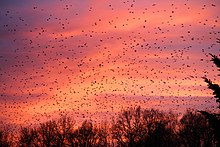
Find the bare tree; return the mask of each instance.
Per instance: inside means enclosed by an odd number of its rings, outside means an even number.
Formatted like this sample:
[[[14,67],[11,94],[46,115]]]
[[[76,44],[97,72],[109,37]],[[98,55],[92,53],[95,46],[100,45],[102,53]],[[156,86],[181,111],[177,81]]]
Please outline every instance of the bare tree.
[[[166,147],[164,146],[170,147],[179,145],[178,144],[177,138],[178,139],[176,132],[177,122],[177,115],[176,115],[171,112],[168,113],[157,110],[152,109],[150,110],[145,110],[144,113],[144,123],[146,124],[147,130],[147,137],[144,142],[146,146],[157,146],[157,147],[161,146]]]
[[[103,147],[103,146],[107,147],[110,146],[110,134],[108,125],[106,123],[102,123],[104,124],[101,124],[97,126],[96,125],[97,131],[98,137],[96,142],[96,146]]]
[[[98,127],[93,125],[92,122],[86,121],[85,120],[82,124],[82,126],[75,130],[74,134],[75,136],[75,146],[85,147],[89,147],[93,146],[96,147],[108,146],[107,133],[105,129],[105,128],[102,127],[98,128]]]
[[[39,144],[39,140],[40,142],[37,130],[35,128],[27,127],[22,127],[20,131],[19,143],[18,141],[19,146],[26,147],[31,147],[38,146]]]
[[[175,140],[177,136],[175,131],[177,123],[177,116],[172,113],[168,113],[162,112],[158,110],[147,110],[141,111],[140,107],[136,107],[138,108],[131,108],[122,112],[118,117],[115,123],[113,120],[112,130],[112,134],[113,138],[115,141],[117,146],[175,146],[177,145]]]
[[[192,146],[196,147],[207,146],[207,147],[211,146],[215,146],[215,142],[214,135],[210,127],[209,126],[208,122],[204,116],[197,112],[192,111],[188,110],[183,116],[180,121],[180,126],[179,135],[183,146]]]
[[[54,146],[56,145],[57,137],[56,131],[57,125],[56,121],[52,120],[44,123],[41,123],[40,126],[37,131],[38,131],[41,142],[40,140],[40,146],[45,146],[47,147]]]
[[[115,142],[117,146],[131,146],[129,147],[136,146],[141,146],[143,141],[143,138],[146,138],[147,133],[146,131],[146,127],[143,121],[143,116],[140,107],[136,107],[138,108],[131,108],[120,113],[116,121],[113,120],[112,125],[112,137]]]
[[[12,134],[7,131],[3,130],[0,130],[0,147],[10,147],[11,146],[13,142],[13,138]]]
[[[55,141],[56,146],[60,146],[71,145],[71,144],[68,139],[69,139],[69,135],[70,137],[71,135],[74,130],[74,121],[70,119],[72,118],[66,116],[65,114],[64,116],[63,116],[59,119],[58,120],[55,126],[56,142]]]

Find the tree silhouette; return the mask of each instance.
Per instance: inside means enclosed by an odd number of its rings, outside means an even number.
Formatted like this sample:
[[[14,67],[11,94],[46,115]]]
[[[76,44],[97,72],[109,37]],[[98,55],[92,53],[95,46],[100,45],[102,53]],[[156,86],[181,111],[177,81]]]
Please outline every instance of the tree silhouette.
[[[41,123],[39,128],[38,129],[39,136],[41,141],[40,144],[41,142],[41,146],[47,146],[45,147],[54,146],[56,145],[57,138],[56,129],[57,125],[56,121],[52,120],[51,120],[45,123]]]
[[[220,86],[218,84],[214,84],[211,80],[205,77],[203,77],[204,81],[208,84],[208,88],[212,90],[213,92],[214,97],[216,98],[216,102],[219,103],[218,109],[219,107],[220,109]],[[220,60],[217,56],[210,54],[212,57],[211,61],[218,67],[216,68],[220,68]],[[218,69],[219,70],[220,72],[220,69]],[[218,76],[220,76],[219,74]]]
[[[10,147],[11,146],[13,142],[13,138],[10,133],[9,133],[6,131],[0,130],[0,147]]]
[[[69,135],[73,130],[74,123],[73,122],[69,117],[63,116],[62,117],[61,117],[57,121],[53,120],[43,123],[41,123],[39,127],[35,128],[27,127],[22,127],[20,131],[20,135],[18,143],[18,146],[23,146],[27,147],[32,146],[64,146],[68,144],[68,139],[67,139]]]
[[[136,107],[138,108],[131,108],[127,110],[125,110],[120,114],[119,115],[116,121],[117,122],[113,121],[112,128],[112,137],[115,141],[118,147],[119,146],[131,146],[129,147],[136,146],[141,146],[143,142],[143,141],[146,137],[147,134],[146,127],[143,121],[143,114],[141,111],[140,107]]]
[[[95,126],[91,123],[93,122],[85,121],[83,122],[81,126],[77,129],[74,128],[75,123],[74,122],[71,118],[64,116],[61,117],[61,118],[56,121],[57,120],[51,120],[40,124],[39,127],[34,128],[28,127],[23,127],[21,128],[18,142],[18,146],[27,147],[39,146],[46,147],[56,146],[61,147],[66,146],[70,146],[75,147],[73,146],[86,147],[95,146],[99,147],[105,146],[109,146],[108,134],[106,125]],[[7,144],[5,143],[7,142],[0,138],[3,144]],[[1,137],[1,131],[0,133],[0,137]]]
[[[20,132],[19,145],[19,146],[24,147],[38,146],[40,142],[37,130],[34,128],[26,127],[22,127]]]
[[[200,113],[204,115],[207,119],[210,125],[213,129],[213,133],[214,133],[216,140],[217,138],[217,143],[216,143],[218,147],[220,144],[220,121],[219,114],[211,113],[204,111],[199,111]]]
[[[214,138],[214,134],[213,134],[211,129],[209,126],[207,119],[201,114],[200,113],[188,110],[187,111],[183,116],[180,121],[180,125],[179,136],[181,140],[182,145],[192,147],[190,146],[196,147],[207,146],[207,147],[211,146],[215,146],[216,143]]]
[[[210,117],[209,120],[205,119],[205,115],[189,110],[179,120],[177,115],[170,112],[165,112],[152,109],[148,110],[148,109],[143,110],[139,107],[134,108],[129,108],[118,114],[117,118],[112,120],[112,125],[110,128],[106,123],[98,125],[86,120],[76,129],[75,124],[71,118],[64,116],[57,120],[52,120],[42,123],[35,127],[22,127],[18,135],[18,139],[14,142],[15,138],[11,134],[13,133],[5,133],[8,131],[0,131],[0,146],[6,147],[9,146],[36,147],[36,146],[43,147],[57,146],[60,147],[64,146],[79,147],[101,147],[116,146],[120,147],[124,146],[135,147],[151,146],[156,147],[194,146],[217,146],[215,135],[213,132],[215,127],[209,127]]]
[[[202,114],[208,119],[209,123],[213,129],[215,136],[217,139],[217,146],[220,146],[220,114],[211,113],[204,111],[198,111]],[[205,77],[203,77],[204,81],[208,84],[208,88],[212,90],[213,92],[214,97],[216,98],[216,102],[219,104],[218,108],[220,109],[220,86],[218,84],[214,84],[211,80]],[[211,61],[215,64],[218,69],[219,72],[220,70],[220,59],[215,55],[210,54],[212,57]],[[220,39],[217,39],[217,43],[220,43]],[[217,75],[220,76],[220,74]]]
[[[177,146],[178,144],[178,138],[176,134],[177,120],[177,116],[170,112],[171,113],[167,113],[157,110],[152,109],[150,110],[145,110],[143,116],[144,114],[144,123],[146,124],[147,128],[147,137],[145,141],[145,144],[148,146],[154,146],[161,147],[159,146],[168,147]]]
[[[168,113],[162,112],[158,110],[149,110],[141,111],[140,107],[136,107],[138,108],[131,108],[122,112],[118,117],[116,121],[117,122],[113,121],[112,128],[112,134],[114,141],[115,139],[116,146],[150,146],[176,146],[177,144],[177,140],[176,142],[177,137],[175,134],[175,130],[177,122],[176,116],[171,113]]]
[[[218,84],[214,84],[211,80],[204,77],[203,77],[205,82],[208,83],[208,88],[212,90],[213,90],[213,94],[216,99],[216,102],[219,103],[218,109],[219,107],[220,109],[220,88]]]
[[[57,136],[55,145],[58,146],[71,145],[70,141],[69,143],[68,140],[69,136],[71,135],[74,130],[74,124],[75,124],[73,120],[70,119],[72,118],[65,116],[67,115],[65,115],[61,117],[57,122],[55,130],[56,136]]]
[[[75,146],[84,147],[90,147],[94,146],[97,147],[108,146],[107,135],[108,135],[104,127],[98,128],[98,127],[93,125],[92,122],[86,121],[84,121],[80,127],[74,131],[75,139]]]

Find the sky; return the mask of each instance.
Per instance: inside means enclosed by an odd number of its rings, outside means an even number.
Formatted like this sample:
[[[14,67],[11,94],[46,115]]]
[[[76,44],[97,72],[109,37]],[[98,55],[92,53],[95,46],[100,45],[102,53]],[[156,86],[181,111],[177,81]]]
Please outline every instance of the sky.
[[[151,108],[181,113],[189,108],[203,110],[215,110],[217,105],[211,91],[201,77],[207,77],[218,83],[217,70],[211,61],[210,53],[219,56],[220,44],[216,43],[216,38],[220,38],[220,0],[169,0],[165,1],[161,0],[82,0],[50,0],[46,1],[26,0],[0,0],[0,123],[14,125],[33,125],[67,114],[77,121],[89,119],[95,122],[108,120],[118,114],[123,108],[139,106],[147,109]]]

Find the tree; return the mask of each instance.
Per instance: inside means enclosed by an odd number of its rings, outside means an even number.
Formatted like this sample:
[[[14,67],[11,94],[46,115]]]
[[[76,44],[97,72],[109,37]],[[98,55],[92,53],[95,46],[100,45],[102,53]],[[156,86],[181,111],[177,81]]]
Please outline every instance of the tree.
[[[211,80],[205,77],[203,77],[204,81],[208,84],[208,88],[212,90],[213,92],[214,97],[216,98],[216,102],[219,103],[218,109],[219,107],[220,109],[220,86],[218,84],[214,84]],[[210,54],[212,57],[211,62],[212,60],[214,64],[219,68],[220,68],[220,60],[217,56]],[[218,69],[219,70],[220,72],[220,69]],[[220,76],[219,74],[218,76]]]
[[[176,133],[177,121],[177,115],[173,114],[172,112],[166,113],[162,111],[152,109],[150,110],[145,110],[143,113],[144,123],[146,124],[147,130],[147,137],[144,142],[145,145],[150,146],[155,146],[159,147],[160,146],[167,147],[178,146],[178,138]]]
[[[55,126],[56,126],[55,130],[56,138],[57,136],[55,144],[56,146],[60,146],[71,145],[70,141],[69,143],[68,140],[69,136],[71,135],[74,130],[74,124],[75,124],[73,120],[71,120],[71,118],[66,116],[65,114],[64,116],[63,116],[59,119],[58,120]]]
[[[20,131],[19,144],[19,146],[23,147],[27,147],[38,146],[39,144],[39,138],[37,130],[34,128],[26,127],[22,127]]]
[[[57,124],[55,120],[50,120],[50,121],[43,123],[40,124],[40,126],[37,131],[38,131],[40,140],[40,144],[42,144],[39,146],[44,146],[48,147],[57,145],[56,144],[57,138],[56,130]]]
[[[175,131],[177,122],[177,117],[171,113],[167,113],[157,110],[146,110],[142,111],[139,106],[138,108],[131,108],[127,110],[125,110],[120,114],[119,115],[116,121],[113,121],[112,128],[112,133],[113,139],[114,139],[117,146],[128,146],[132,147],[137,146],[177,146]]]
[[[204,146],[208,147],[211,146],[215,146],[215,142],[214,135],[210,127],[209,126],[207,119],[201,114],[197,112],[189,110],[187,110],[187,111],[183,116],[180,121],[180,123],[179,136],[181,140],[181,144],[184,146],[192,146],[197,147]]]
[[[143,141],[146,137],[147,134],[146,127],[143,121],[143,114],[139,106],[138,108],[131,108],[120,113],[116,121],[116,123],[113,119],[112,126],[112,137],[115,141],[118,147],[119,146],[131,146],[129,147],[136,146],[141,146],[143,142]]]
[[[106,129],[103,127],[98,127],[93,125],[92,122],[86,121],[84,121],[80,127],[74,131],[75,138],[74,136],[75,144],[73,145],[81,147],[90,147],[92,146],[97,147],[108,146],[108,142],[107,137],[108,135]]]
[[[70,134],[74,131],[73,128],[74,124],[72,120],[68,117],[65,115],[66,116],[62,116],[57,120],[53,120],[43,123],[41,123],[39,127],[33,127],[35,128],[27,127],[22,127],[20,131],[20,134],[18,142],[18,146],[30,147],[33,146],[62,146],[69,145],[68,138],[69,134]]]
[[[210,125],[213,129],[213,131],[217,140],[217,146],[220,146],[220,114],[211,113],[204,111],[198,111],[202,114],[208,119]],[[220,110],[220,86],[218,84],[214,84],[211,80],[205,77],[203,77],[204,81],[208,84],[208,88],[212,90],[213,92],[214,97],[216,98],[216,102],[219,103],[218,109],[219,108]],[[211,61],[217,66],[219,72],[220,70],[220,59],[215,55],[210,54],[212,57]],[[220,39],[217,39],[217,43],[220,43]],[[218,75],[219,77],[220,75],[220,74]]]
[[[0,147],[10,147],[12,145],[13,139],[12,135],[10,133],[6,131],[0,130]]]

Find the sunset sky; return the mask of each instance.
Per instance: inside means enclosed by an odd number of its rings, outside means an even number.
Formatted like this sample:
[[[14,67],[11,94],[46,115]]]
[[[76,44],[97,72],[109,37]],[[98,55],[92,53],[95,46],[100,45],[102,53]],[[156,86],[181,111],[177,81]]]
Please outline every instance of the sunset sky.
[[[217,105],[212,97],[212,91],[208,89],[206,84],[201,77],[206,76],[218,83],[217,70],[211,61],[210,53],[220,56],[220,44],[216,43],[216,38],[220,38],[220,0],[214,0],[132,0],[49,0],[45,1],[27,0],[0,0],[0,6],[0,122],[13,125],[34,124],[55,118],[62,114],[68,114],[78,121],[89,119],[96,121],[102,121],[107,120],[125,108],[137,106],[144,108],[151,108],[174,111],[178,113],[183,112],[188,108],[203,110],[208,109],[215,109]]]

